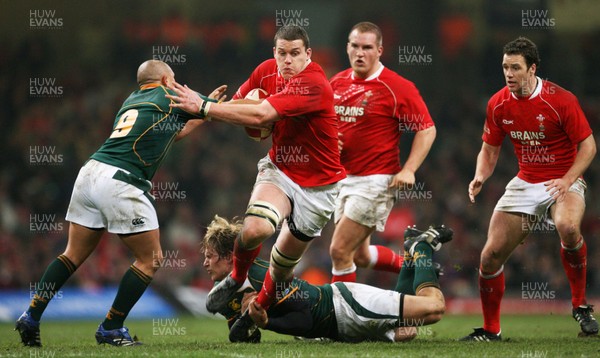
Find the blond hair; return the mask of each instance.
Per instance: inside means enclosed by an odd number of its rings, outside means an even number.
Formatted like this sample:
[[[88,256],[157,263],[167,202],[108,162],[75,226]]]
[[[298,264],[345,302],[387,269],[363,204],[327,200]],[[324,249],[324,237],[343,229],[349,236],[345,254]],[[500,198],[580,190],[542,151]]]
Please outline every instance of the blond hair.
[[[215,215],[212,221],[208,226],[202,242],[202,251],[208,248],[214,249],[219,256],[220,257],[225,257],[230,255],[233,251],[234,243],[242,228],[242,221],[237,218],[233,218],[231,222],[224,218],[217,215]]]

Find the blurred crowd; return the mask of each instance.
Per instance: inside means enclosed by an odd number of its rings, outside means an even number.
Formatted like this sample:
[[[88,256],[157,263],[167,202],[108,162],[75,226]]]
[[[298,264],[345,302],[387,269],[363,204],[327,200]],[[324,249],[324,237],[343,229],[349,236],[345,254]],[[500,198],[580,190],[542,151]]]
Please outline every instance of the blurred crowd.
[[[197,23],[173,12],[157,22],[135,18],[120,20],[94,42],[94,53],[79,61],[55,48],[47,33],[33,33],[17,43],[5,43],[6,50],[0,53],[0,90],[3,100],[0,104],[2,162],[0,177],[0,289],[26,289],[41,276],[47,264],[65,248],[68,225],[64,219],[73,184],[80,167],[109,135],[116,112],[130,92],[136,90],[135,72],[139,63],[161,51],[177,51],[180,56],[171,62],[177,79],[206,94],[220,84],[228,84],[230,97],[255,66],[271,56],[272,37],[276,29],[272,16],[249,23],[228,19]],[[396,44],[410,36],[387,17],[375,18],[384,31],[384,64],[412,81],[419,87],[438,129],[438,137],[428,158],[417,174],[418,185],[413,189],[422,193],[400,201],[391,216],[385,232],[374,235],[372,242],[401,250],[403,229],[411,223],[423,228],[443,223],[455,230],[454,240],[435,257],[444,265],[443,289],[449,297],[477,297],[477,268],[491,213],[507,182],[518,172],[511,144],[505,141],[498,167],[474,205],[468,202],[467,187],[474,173],[487,99],[503,85],[500,63],[502,45],[520,33],[495,31],[484,46],[474,45],[472,24],[462,16],[434,16],[436,22],[429,39],[420,40],[432,57],[432,63],[411,66],[398,63]],[[176,143],[153,180],[165,260],[153,283],[159,287],[190,285],[207,288],[212,285],[202,266],[203,257],[198,243],[215,213],[229,218],[243,215],[255,178],[257,161],[266,154],[270,144],[251,141],[239,127],[213,122],[205,124],[183,141]],[[576,93],[593,129],[600,129],[600,76],[597,69],[599,32],[571,39],[569,56],[578,64],[565,74],[559,70],[566,65],[551,45],[556,39],[547,34],[532,36],[540,47],[542,61],[541,75]],[[544,227],[526,240],[507,263],[507,295],[519,295],[524,282],[546,283],[560,297],[569,297],[568,284],[560,262],[558,235]],[[116,236],[106,234],[93,255],[67,284],[90,288],[116,284],[133,260]],[[585,177],[589,185],[588,206],[582,229],[588,244],[588,279],[591,294],[600,294],[600,247],[599,166],[595,160]],[[296,272],[314,282],[328,281],[331,268],[328,249],[332,228],[329,224],[321,237],[315,240]],[[356,21],[349,19],[340,22],[336,44],[316,44],[313,59],[322,64],[329,76],[347,67],[345,52],[345,34]],[[386,287],[393,286],[395,275],[359,269],[358,281]],[[62,88],[53,95],[31,95],[31,87]],[[55,78],[55,84],[30,83],[30,78]],[[405,133],[402,153],[407,153],[412,133]],[[267,258],[273,239],[263,249],[260,257]],[[309,28],[310,38],[318,38],[320,34]],[[75,53],[84,43],[72,45]]]

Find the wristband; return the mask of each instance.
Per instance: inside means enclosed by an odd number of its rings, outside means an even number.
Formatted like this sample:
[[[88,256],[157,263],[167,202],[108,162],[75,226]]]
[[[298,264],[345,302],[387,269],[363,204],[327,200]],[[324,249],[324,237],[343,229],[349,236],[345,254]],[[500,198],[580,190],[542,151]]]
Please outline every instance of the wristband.
[[[203,118],[207,118],[208,116],[208,112],[210,108],[211,104],[211,102],[207,101],[203,101],[203,102],[200,109],[200,116]]]

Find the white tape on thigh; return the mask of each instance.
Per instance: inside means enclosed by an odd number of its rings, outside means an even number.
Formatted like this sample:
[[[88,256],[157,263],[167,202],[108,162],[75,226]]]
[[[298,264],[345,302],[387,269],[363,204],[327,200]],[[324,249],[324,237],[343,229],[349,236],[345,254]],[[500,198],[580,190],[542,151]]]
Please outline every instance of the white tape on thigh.
[[[264,201],[256,201],[249,204],[247,210],[245,214],[262,218],[268,221],[272,225],[274,232],[281,221],[281,216],[277,208],[268,202]]]

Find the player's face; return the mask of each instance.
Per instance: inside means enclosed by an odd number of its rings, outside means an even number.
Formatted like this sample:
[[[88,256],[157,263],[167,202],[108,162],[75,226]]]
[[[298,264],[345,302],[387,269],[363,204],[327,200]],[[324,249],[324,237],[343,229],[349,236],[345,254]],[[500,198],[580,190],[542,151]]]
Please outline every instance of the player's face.
[[[311,49],[306,49],[301,39],[291,41],[280,39],[278,39],[274,48],[274,56],[278,65],[278,69],[284,79],[289,79],[303,70],[307,65],[311,55]]]
[[[231,256],[223,258],[219,256],[215,250],[211,248],[205,248],[205,259],[203,263],[204,268],[206,269],[212,281],[218,280],[222,280],[231,272],[232,268],[232,260]]]
[[[362,78],[366,78],[373,74],[378,68],[379,61],[383,51],[383,47],[378,45],[376,35],[371,32],[366,32],[362,33],[357,30],[353,30],[349,36],[349,41],[347,45],[347,52],[351,66],[356,77]]]
[[[536,65],[534,64],[528,68],[527,67],[525,59],[522,55],[516,54],[510,55],[504,53],[502,65],[506,84],[510,92],[511,92],[518,96],[529,96],[535,88],[536,83],[535,72]]]

